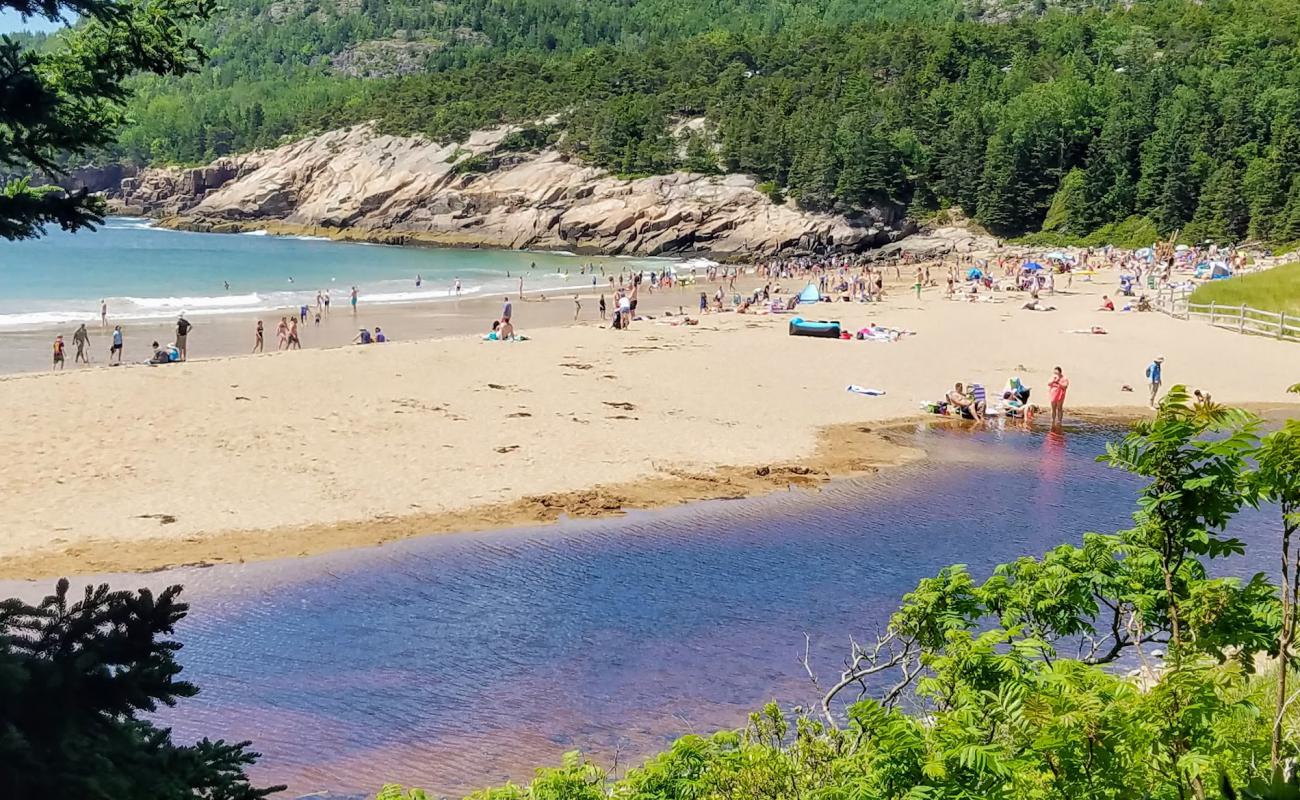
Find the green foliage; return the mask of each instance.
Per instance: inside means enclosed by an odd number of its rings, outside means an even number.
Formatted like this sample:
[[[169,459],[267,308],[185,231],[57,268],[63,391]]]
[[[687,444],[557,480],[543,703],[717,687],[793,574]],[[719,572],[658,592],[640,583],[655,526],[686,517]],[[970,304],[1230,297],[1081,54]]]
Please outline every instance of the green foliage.
[[[62,159],[110,146],[125,117],[124,104],[129,94],[124,82],[138,70],[163,75],[180,75],[193,69],[203,52],[185,30],[188,25],[207,16],[212,7],[210,0],[1,0],[0,8],[57,20],[62,12],[84,17],[82,22],[53,41],[26,42],[3,35],[0,41],[0,172],[22,176],[36,171],[57,172]],[[65,193],[19,177],[0,184],[0,239],[37,238],[51,222],[71,232],[101,222],[102,202],[84,192]]]
[[[441,141],[460,140],[476,128],[507,122],[530,123],[556,114],[569,152],[623,175],[642,175],[676,169],[741,171],[779,188],[805,208],[845,210],[880,204],[917,212],[955,206],[1001,236],[1042,229],[1075,241],[1150,242],[1183,229],[1226,242],[1249,236],[1275,241],[1300,241],[1300,11],[1288,0],[1164,0],[1155,3],[1065,2],[953,2],[838,0],[642,0],[636,3],[466,0],[312,4],[302,9],[268,0],[233,0],[231,12],[196,35],[213,55],[209,68],[183,79],[138,79],[129,125],[113,155],[137,161],[198,162],[229,152],[273,145],[288,136],[374,119],[388,132],[419,132]],[[425,72],[398,78],[362,80],[334,75],[329,59],[356,43],[391,37],[398,31],[442,43]],[[701,115],[709,120],[705,131],[672,136],[676,122]]]
[[[283,788],[258,789],[250,785],[243,771],[259,757],[246,749],[249,744],[202,741],[190,746],[172,743],[170,732],[144,719],[161,705],[171,706],[198,693],[192,684],[177,679],[181,669],[174,656],[181,644],[169,638],[188,608],[177,599],[181,587],[173,586],[155,596],[149,591],[111,592],[106,585],[87,587],[81,601],[70,602],[67,580],[60,580],[55,593],[34,607],[13,599],[0,602],[0,774],[0,796],[11,798],[77,797],[98,800],[145,798],[152,800],[258,800]]]

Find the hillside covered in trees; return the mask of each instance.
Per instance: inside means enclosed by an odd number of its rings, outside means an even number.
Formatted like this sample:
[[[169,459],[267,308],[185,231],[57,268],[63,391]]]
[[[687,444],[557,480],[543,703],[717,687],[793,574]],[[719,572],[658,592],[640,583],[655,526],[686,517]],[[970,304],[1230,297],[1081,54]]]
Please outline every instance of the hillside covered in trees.
[[[892,204],[916,214],[956,206],[997,234],[1014,235],[1044,229],[1067,236],[1181,231],[1184,239],[1293,241],[1300,232],[1300,8],[1289,0],[1150,0],[1122,6],[1101,0],[811,0],[647,0],[597,3],[578,0],[404,0],[235,0],[198,34],[210,56],[208,67],[183,79],[140,79],[116,157],[142,162],[197,162],[372,118],[392,132],[419,132],[444,141],[499,121],[558,120],[521,138],[521,148],[553,142],[576,156],[626,175],[680,170],[749,172],[773,194],[814,210]],[[707,123],[682,129],[680,121],[701,116]]]

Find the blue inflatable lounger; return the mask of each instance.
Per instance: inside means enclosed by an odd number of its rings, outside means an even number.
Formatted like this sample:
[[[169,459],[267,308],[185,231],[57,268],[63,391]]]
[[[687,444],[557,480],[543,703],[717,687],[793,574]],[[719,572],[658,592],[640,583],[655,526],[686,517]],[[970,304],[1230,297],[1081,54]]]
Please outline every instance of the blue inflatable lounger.
[[[789,321],[789,336],[805,336],[823,338],[841,338],[841,326],[839,321],[807,321],[799,316]]]

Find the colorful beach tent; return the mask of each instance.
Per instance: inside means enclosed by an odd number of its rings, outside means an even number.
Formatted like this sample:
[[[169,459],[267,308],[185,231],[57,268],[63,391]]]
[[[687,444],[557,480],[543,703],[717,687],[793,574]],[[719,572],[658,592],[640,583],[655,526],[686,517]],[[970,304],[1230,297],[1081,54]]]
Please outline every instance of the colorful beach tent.
[[[973,268],[968,272],[967,276],[967,280],[981,280],[983,277],[983,272],[977,268]]]
[[[1043,267],[1040,263],[1036,262],[1029,262],[1023,266],[1026,271],[1038,271],[1043,269]]]
[[[820,292],[815,284],[810,282],[798,296],[798,302],[803,303],[815,303],[821,301],[821,296]]]

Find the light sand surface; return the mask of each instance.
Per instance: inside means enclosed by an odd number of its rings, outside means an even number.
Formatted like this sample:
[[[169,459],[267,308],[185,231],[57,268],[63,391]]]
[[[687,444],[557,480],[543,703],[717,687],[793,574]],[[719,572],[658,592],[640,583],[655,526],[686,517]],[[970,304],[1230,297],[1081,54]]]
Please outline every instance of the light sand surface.
[[[703,498],[730,497],[812,483],[917,457],[878,429],[883,422],[916,417],[921,401],[937,399],[958,379],[1000,388],[1011,374],[1020,375],[1043,405],[1051,366],[1061,364],[1072,382],[1067,406],[1145,414],[1144,368],[1154,355],[1165,355],[1165,383],[1206,388],[1222,403],[1287,403],[1286,386],[1298,380],[1297,346],[1149,314],[1104,313],[1094,310],[1107,283],[1048,299],[1061,310],[1044,313],[1020,311],[1021,299],[974,304],[944,300],[935,288],[920,301],[897,294],[881,305],[820,304],[814,316],[839,319],[853,331],[871,322],[919,332],[893,344],[789,337],[786,316],[707,315],[696,328],[645,322],[619,333],[589,323],[531,330],[532,341],[500,343],[465,337],[195,361],[181,365],[74,371],[0,379],[0,399],[9,420],[0,432],[0,578],[24,578],[290,556],[381,542],[403,536],[554,520],[562,514],[593,515]],[[885,389],[884,397],[865,397],[845,391],[848,383]],[[1079,335],[1065,330],[1105,325],[1109,335]]]

